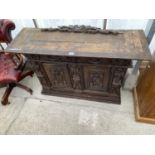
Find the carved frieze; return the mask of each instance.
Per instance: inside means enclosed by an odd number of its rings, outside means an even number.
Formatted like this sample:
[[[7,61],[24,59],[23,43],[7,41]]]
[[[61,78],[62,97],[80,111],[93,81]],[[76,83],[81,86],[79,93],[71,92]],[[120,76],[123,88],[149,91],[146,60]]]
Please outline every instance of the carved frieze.
[[[131,66],[131,60],[122,59],[118,59],[102,58],[95,58],[79,57],[72,57],[62,56],[64,57],[58,56],[54,56],[42,55],[28,54],[26,55],[30,61],[34,61],[49,62],[58,62],[71,63],[86,64],[101,65],[118,66],[123,67],[127,67]]]

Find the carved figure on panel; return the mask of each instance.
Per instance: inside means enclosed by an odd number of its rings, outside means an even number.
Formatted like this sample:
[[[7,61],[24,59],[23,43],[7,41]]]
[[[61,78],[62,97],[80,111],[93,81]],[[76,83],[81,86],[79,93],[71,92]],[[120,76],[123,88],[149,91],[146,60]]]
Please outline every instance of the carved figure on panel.
[[[126,69],[122,68],[115,68],[114,67],[113,72],[114,70],[112,80],[111,92],[112,92],[119,96],[120,94],[120,88],[122,84],[124,75],[126,71]]]
[[[116,68],[113,75],[113,79],[112,84],[116,86],[121,86],[121,85],[123,81],[124,73],[125,75],[125,70],[121,68],[117,68],[117,70]]]
[[[90,83],[89,84],[90,88],[102,88],[103,79],[103,75],[101,73],[97,72],[94,72],[90,73]]]
[[[53,82],[55,86],[60,86],[60,87],[68,85],[67,84],[65,78],[65,73],[63,69],[64,68],[55,68],[54,71],[53,77],[54,76]]]

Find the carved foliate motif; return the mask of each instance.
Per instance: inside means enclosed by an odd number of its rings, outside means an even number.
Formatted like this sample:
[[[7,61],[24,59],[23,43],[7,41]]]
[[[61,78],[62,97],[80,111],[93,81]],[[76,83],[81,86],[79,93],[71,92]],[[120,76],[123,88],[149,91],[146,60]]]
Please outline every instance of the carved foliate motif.
[[[90,26],[80,25],[72,25],[68,26],[60,26],[57,28],[42,28],[41,31],[44,32],[56,32],[54,31],[65,32],[80,33],[86,33],[95,34],[97,33],[107,35],[115,35],[122,34],[122,32],[109,30],[103,30],[100,28]]]
[[[123,80],[124,74],[124,69],[120,68],[117,68],[114,73],[113,76],[112,85],[115,86],[121,86]]]
[[[72,64],[73,65],[69,65],[70,76],[72,84],[73,89],[82,89],[82,74],[81,76],[82,72],[81,66]]]
[[[112,79],[111,77],[112,81],[111,79],[110,93],[111,92],[119,96],[120,94],[120,88],[123,82],[125,73],[126,73],[126,68],[122,68],[116,67],[117,68],[112,68]]]

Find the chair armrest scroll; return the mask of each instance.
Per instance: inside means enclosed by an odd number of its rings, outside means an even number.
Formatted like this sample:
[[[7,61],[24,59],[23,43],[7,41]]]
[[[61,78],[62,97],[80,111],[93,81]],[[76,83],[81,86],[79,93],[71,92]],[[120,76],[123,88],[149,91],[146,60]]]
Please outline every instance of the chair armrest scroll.
[[[15,24],[10,20],[6,19],[2,19],[1,21],[0,19],[0,42],[3,42],[10,43],[12,40],[11,30],[14,30],[15,28]]]
[[[15,57],[19,60],[16,62],[17,61],[13,61],[17,64],[16,65],[15,69],[18,70],[22,70],[24,68],[26,61],[26,57],[22,54],[18,54],[20,53],[16,54],[15,53]]]

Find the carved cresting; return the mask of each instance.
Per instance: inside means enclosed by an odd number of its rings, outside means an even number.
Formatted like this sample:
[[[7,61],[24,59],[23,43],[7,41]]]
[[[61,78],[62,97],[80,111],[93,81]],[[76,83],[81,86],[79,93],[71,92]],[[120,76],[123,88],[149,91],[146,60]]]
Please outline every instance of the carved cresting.
[[[53,31],[66,32],[81,33],[86,33],[95,34],[97,33],[105,35],[115,35],[122,34],[122,32],[115,31],[109,30],[103,30],[100,28],[90,26],[80,25],[71,25],[69,26],[60,26],[57,28],[42,28],[41,31],[44,32],[55,32]]]
[[[71,64],[68,66],[69,68],[71,81],[73,89],[83,89],[82,82],[83,84],[82,79],[82,68],[80,65],[72,64]]]

